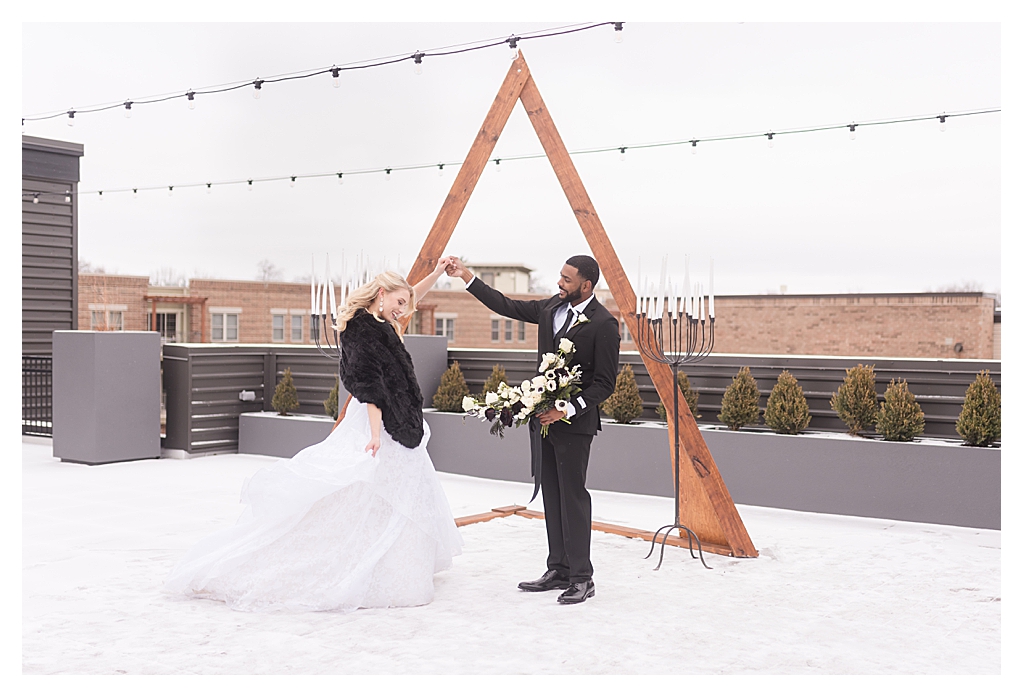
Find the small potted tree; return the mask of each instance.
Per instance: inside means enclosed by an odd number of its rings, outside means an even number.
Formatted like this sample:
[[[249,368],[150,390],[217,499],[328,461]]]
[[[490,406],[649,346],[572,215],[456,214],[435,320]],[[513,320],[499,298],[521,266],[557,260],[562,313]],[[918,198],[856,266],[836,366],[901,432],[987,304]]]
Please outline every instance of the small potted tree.
[[[642,402],[634,373],[630,365],[625,364],[617,376],[615,390],[600,406],[601,410],[619,424],[630,424],[641,415],[643,409]]]
[[[468,396],[470,392],[458,362],[454,361],[450,367],[442,374],[439,386],[432,400],[433,407],[439,411],[459,413],[463,411],[462,404],[463,397]]]
[[[758,423],[760,414],[758,386],[748,367],[743,366],[725,392],[722,398],[722,404],[718,419],[729,427],[732,431],[738,430],[744,426]]]
[[[282,416],[286,416],[299,407],[298,395],[290,368],[285,368],[281,381],[277,385],[271,401],[271,406]]]
[[[832,396],[831,407],[846,424],[851,435],[858,435],[867,428],[874,425],[877,417],[878,403],[873,366],[860,364],[847,370],[845,379],[836,393]]]
[[[797,434],[805,430],[809,423],[811,417],[806,399],[802,389],[795,377],[787,369],[780,374],[776,384],[770,393],[764,415],[765,424],[776,432],[784,434]]]

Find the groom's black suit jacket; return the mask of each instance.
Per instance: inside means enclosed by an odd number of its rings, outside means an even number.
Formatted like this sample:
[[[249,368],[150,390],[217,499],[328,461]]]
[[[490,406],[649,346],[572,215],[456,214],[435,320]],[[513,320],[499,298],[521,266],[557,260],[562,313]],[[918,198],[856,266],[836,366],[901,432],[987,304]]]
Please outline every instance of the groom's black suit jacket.
[[[590,321],[576,324],[568,331],[566,337],[575,344],[575,353],[570,365],[579,365],[582,370],[581,392],[571,399],[576,411],[569,423],[558,421],[550,425],[550,433],[561,432],[594,435],[600,430],[599,405],[611,395],[615,388],[618,369],[620,338],[618,321],[594,297],[588,304],[583,313]],[[510,299],[484,283],[477,276],[466,289],[493,312],[514,319],[538,325],[538,344],[537,367],[539,368],[543,353],[555,353],[557,348],[554,338],[553,316],[556,309],[565,302],[556,295],[548,299],[527,301]],[[585,403],[584,408],[579,401],[580,396]]]

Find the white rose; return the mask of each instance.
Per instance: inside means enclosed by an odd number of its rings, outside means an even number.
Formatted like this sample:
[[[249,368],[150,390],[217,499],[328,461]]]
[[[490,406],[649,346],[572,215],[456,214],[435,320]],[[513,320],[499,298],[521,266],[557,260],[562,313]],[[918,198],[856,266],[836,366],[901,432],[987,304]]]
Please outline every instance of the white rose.
[[[542,372],[546,370],[555,362],[556,358],[554,353],[547,353],[543,354],[541,363],[539,369]]]
[[[534,389],[543,389],[546,383],[546,378],[542,375],[538,375],[532,379],[531,384]]]
[[[531,387],[531,382],[528,380],[524,380],[522,383],[520,388],[523,393],[525,393],[529,391]]]
[[[574,343],[566,338],[562,338],[559,343],[559,350],[563,353],[567,354],[574,350]]]
[[[496,404],[500,399],[498,394],[491,392],[486,394],[486,404],[489,406]]]
[[[568,403],[566,400],[555,400],[555,408],[559,411],[567,413],[567,409]]]
[[[469,411],[475,407],[475,400],[469,396],[465,396],[462,400],[462,405],[463,411]]]
[[[556,381],[552,380],[546,381],[546,389],[548,392],[552,392],[556,391],[558,386]]]
[[[520,420],[524,420],[528,418],[530,411],[526,408],[521,409],[516,417]]]

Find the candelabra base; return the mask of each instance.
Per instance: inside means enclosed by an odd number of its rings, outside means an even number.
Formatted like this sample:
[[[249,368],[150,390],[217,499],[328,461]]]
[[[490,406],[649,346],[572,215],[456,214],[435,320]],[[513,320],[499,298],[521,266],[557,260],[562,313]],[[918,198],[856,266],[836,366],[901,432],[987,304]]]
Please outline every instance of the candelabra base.
[[[670,525],[663,526],[654,533],[650,552],[643,559],[649,558],[653,553],[657,543],[657,537],[663,530],[664,534],[661,544],[661,551],[658,563],[654,570],[659,570],[663,561],[665,548],[670,532],[675,529],[687,531],[689,542],[689,550],[691,555],[695,560],[696,556],[693,550],[693,542],[695,539],[697,546],[700,560],[704,567],[708,569],[713,569],[706,564],[703,556],[702,545],[697,535],[691,530],[685,526],[678,523]]]

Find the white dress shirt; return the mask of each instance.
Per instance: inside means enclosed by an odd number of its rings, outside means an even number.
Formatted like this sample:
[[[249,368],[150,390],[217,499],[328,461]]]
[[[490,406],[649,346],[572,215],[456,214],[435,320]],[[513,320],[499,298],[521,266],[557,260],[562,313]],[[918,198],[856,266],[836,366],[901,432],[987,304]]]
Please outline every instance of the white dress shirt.
[[[595,297],[592,295],[577,305],[573,306],[567,302],[557,307],[553,315],[553,325],[554,335],[558,332],[565,323],[568,312],[575,312],[575,318],[573,324],[583,312],[590,302]],[[575,405],[570,402],[566,406],[567,412],[567,417],[572,418],[577,412]],[[586,409],[586,402],[579,396],[575,398],[582,409]],[[466,290],[477,279],[474,275],[466,284]]]

